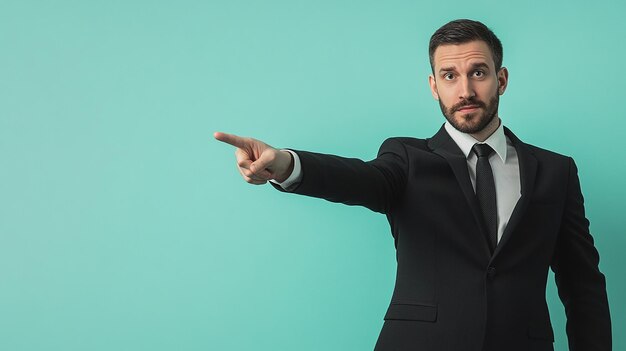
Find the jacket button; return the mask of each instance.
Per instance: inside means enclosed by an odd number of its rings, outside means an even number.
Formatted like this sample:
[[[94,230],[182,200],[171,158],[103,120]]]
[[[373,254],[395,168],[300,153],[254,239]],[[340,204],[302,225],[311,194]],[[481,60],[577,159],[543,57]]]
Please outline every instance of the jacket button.
[[[487,278],[491,280],[493,280],[495,278],[496,274],[496,268],[491,266],[487,268]]]

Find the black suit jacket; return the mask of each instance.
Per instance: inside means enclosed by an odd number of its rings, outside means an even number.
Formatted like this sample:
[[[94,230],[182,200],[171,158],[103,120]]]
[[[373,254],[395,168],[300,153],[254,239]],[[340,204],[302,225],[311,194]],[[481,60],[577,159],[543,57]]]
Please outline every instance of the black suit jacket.
[[[611,326],[604,277],[598,268],[599,257],[590,234],[575,164],[572,159],[523,143],[505,127],[505,133],[512,141],[518,153],[522,193],[496,250],[491,254],[481,220],[479,207],[470,180],[465,156],[443,128],[431,139],[391,138],[383,142],[376,159],[369,161],[295,150],[301,159],[303,179],[291,192],[351,205],[360,205],[387,215],[397,252],[397,278],[391,302],[375,350],[478,351],[553,350],[554,337],[545,296],[549,267],[554,270],[559,295],[565,307],[570,350],[611,350]]]

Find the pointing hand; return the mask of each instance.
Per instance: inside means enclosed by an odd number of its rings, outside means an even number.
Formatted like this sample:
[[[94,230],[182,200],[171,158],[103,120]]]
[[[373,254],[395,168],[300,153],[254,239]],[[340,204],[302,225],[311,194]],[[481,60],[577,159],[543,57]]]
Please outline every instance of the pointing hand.
[[[276,149],[269,145],[259,140],[220,132],[215,132],[214,137],[218,140],[236,147],[235,154],[239,171],[246,182],[257,185],[264,184],[271,179],[281,182],[287,179],[293,170],[293,157],[289,152]]]

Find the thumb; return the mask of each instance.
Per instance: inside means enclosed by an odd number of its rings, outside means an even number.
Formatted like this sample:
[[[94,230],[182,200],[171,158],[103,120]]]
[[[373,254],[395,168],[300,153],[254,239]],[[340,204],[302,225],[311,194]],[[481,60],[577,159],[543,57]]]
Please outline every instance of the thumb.
[[[270,149],[266,149],[260,156],[257,160],[250,164],[249,169],[256,175],[263,178],[267,179],[271,179],[272,173],[266,169],[270,168],[271,169],[276,158],[276,150]]]

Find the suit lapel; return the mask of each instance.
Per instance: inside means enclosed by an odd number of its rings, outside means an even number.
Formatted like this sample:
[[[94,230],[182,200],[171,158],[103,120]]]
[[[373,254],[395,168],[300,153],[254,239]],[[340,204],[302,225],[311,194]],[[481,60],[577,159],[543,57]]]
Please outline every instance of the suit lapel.
[[[492,260],[497,256],[509,239],[525,213],[533,193],[535,183],[537,168],[537,161],[531,150],[512,133],[508,128],[504,127],[505,134],[510,138],[516,150],[518,156],[519,164],[521,188],[521,195],[513,211],[502,237],[495,250]]]
[[[445,130],[443,126],[433,138],[428,139],[428,145],[432,151],[445,159],[450,166],[462,190],[473,216],[477,226],[484,235],[485,231],[481,217],[480,208],[472,186],[468,170],[466,157],[457,145]],[[484,249],[486,254],[490,255],[490,249],[487,241],[487,237],[483,235]]]

